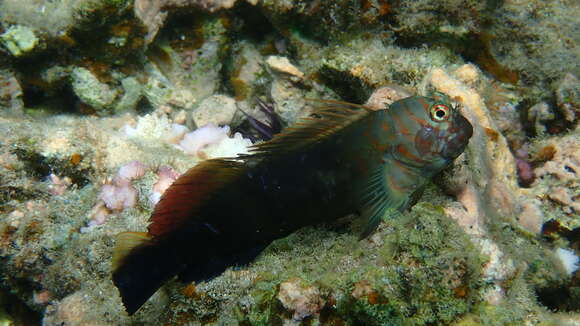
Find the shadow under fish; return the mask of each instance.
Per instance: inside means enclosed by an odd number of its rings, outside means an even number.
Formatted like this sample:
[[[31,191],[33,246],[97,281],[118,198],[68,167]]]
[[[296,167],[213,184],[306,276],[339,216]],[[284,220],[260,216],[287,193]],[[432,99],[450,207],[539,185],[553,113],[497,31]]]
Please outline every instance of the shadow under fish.
[[[336,220],[356,211],[364,221],[365,227],[360,236],[364,239],[374,231],[384,216],[404,210],[415,203],[427,182],[463,152],[473,132],[471,124],[443,96],[435,98],[414,96],[396,102],[383,110],[374,110],[364,106],[336,101],[322,101],[311,117],[304,119],[266,142],[252,146],[250,154],[233,158],[213,159],[202,162],[179,177],[164,194],[154,210],[147,233],[125,232],[118,236],[112,264],[112,277],[128,313],[133,314],[166,282],[176,276],[184,282],[209,280],[231,266],[248,264],[274,240],[284,237],[302,227]]]

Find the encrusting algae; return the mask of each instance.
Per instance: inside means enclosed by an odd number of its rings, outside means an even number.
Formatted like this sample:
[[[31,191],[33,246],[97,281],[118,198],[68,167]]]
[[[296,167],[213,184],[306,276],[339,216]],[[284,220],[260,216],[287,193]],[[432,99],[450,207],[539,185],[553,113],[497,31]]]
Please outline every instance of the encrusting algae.
[[[381,325],[580,325],[579,204],[580,67],[577,54],[580,1],[343,0],[327,1],[217,0],[3,0],[0,9],[0,324],[57,326],[62,325],[326,325],[330,326]],[[414,94],[430,97],[437,90],[460,104],[459,112],[474,126],[465,151],[427,185],[424,194],[411,209],[383,223],[363,241],[357,241],[365,221],[351,223],[354,213],[337,220],[324,211],[325,225],[298,226],[318,222],[300,214],[291,217],[286,236],[275,240],[244,268],[240,258],[210,280],[183,285],[171,276],[134,315],[128,315],[111,276],[111,257],[121,231],[147,231],[152,211],[173,182],[191,167],[204,176],[198,204],[177,206],[189,212],[170,232],[212,220],[236,226],[248,222],[247,213],[219,216],[242,206],[243,199],[230,197],[236,191],[253,199],[244,204],[257,210],[293,202],[288,212],[256,216],[256,223],[306,210],[315,200],[324,207],[324,195],[299,202],[285,188],[264,190],[255,199],[236,172],[268,167],[281,176],[305,144],[300,139],[269,156],[247,150],[259,138],[267,139],[305,116],[337,122],[313,111],[306,98],[342,99],[378,110]],[[209,257],[240,242],[239,251],[270,241],[240,232],[228,240],[165,248],[163,252],[183,260],[183,271],[208,266]],[[332,187],[332,174],[322,183],[312,176],[300,186]],[[302,172],[297,181],[306,180],[316,165],[291,167]],[[352,202],[337,202],[333,206],[355,206],[367,199],[354,193]],[[236,168],[221,169],[212,158],[223,158]],[[150,232],[151,243],[169,242]],[[336,140],[344,125],[325,136]],[[398,213],[393,204],[383,216]],[[152,226],[170,218],[158,215]],[[273,106],[256,105],[259,97]],[[233,176],[211,179],[209,173]],[[342,105],[329,104],[338,115]],[[153,258],[145,269],[158,264]],[[131,233],[120,237],[141,238]]]
[[[433,98],[414,96],[393,103],[388,109],[376,110],[364,106],[334,101],[319,101],[323,105],[307,118],[267,142],[253,146],[250,154],[232,158],[207,160],[192,168],[176,180],[164,194],[153,213],[147,233],[120,233],[113,259],[113,281],[119,290],[128,313],[134,314],[159,287],[176,275],[183,281],[203,281],[217,276],[230,266],[248,264],[274,240],[284,237],[302,227],[332,221],[357,211],[366,223],[360,238],[368,237],[376,228],[385,214],[391,216],[410,207],[418,200],[427,182],[463,152],[473,132],[471,124],[451,105],[445,96]]]

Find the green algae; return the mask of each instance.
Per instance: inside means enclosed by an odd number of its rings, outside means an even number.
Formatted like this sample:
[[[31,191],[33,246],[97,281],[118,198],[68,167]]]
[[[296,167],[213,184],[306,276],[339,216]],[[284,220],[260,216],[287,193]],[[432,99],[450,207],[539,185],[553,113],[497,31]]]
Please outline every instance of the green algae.
[[[375,248],[366,241],[359,243],[350,236],[342,236],[341,241],[334,241],[328,250],[322,251],[319,244],[313,243],[310,250],[325,254],[303,253],[293,255],[293,260],[285,265],[281,275],[275,271],[261,273],[250,295],[255,303],[250,309],[243,307],[242,321],[249,325],[264,325],[280,319],[288,318],[287,312],[281,306],[276,296],[278,282],[298,276],[309,284],[313,284],[319,287],[327,301],[336,301],[336,305],[324,308],[325,319],[341,320],[350,325],[427,325],[435,323],[449,323],[472,309],[481,299],[479,295],[481,289],[486,287],[480,275],[485,259],[456,224],[443,215],[440,208],[427,203],[420,203],[410,213],[388,221],[389,227],[378,235],[382,244]],[[295,242],[299,238],[301,243],[313,241],[319,237],[305,238],[300,233],[276,241],[261,258],[258,265],[267,264],[272,254],[287,250],[308,250],[307,244],[298,249]],[[337,270],[336,264],[347,255],[357,259],[356,263],[347,265],[343,270]],[[308,261],[308,255],[316,255],[316,263]]]
[[[354,322],[370,322],[374,325],[392,324],[397,325],[426,325],[434,323],[447,323],[470,310],[473,305],[480,300],[478,293],[485,286],[481,279],[481,270],[485,259],[474,246],[464,244],[470,242],[457,225],[442,214],[437,207],[426,203],[422,203],[413,209],[412,214],[390,222],[395,231],[385,238],[385,243],[378,251],[383,264],[380,269],[370,265],[366,271],[355,278],[358,283],[362,280],[368,281],[372,289],[368,296],[354,300],[349,298],[342,304],[343,314]]]
[[[303,324],[345,325],[400,324],[521,325],[541,310],[535,300],[536,293],[567,287],[569,279],[559,272],[558,262],[553,262],[550,250],[552,246],[567,246],[562,238],[551,244],[519,230],[512,217],[492,218],[489,226],[494,239],[515,263],[518,273],[500,285],[506,293],[505,301],[498,306],[483,303],[479,296],[488,286],[479,274],[485,259],[469,243],[469,237],[455,232],[454,224],[442,215],[441,207],[429,197],[409,214],[388,221],[374,239],[358,242],[347,226],[308,228],[272,244],[247,271],[257,274],[256,280],[245,286],[227,275],[207,283],[216,288],[212,298],[200,300],[184,299],[179,284],[170,286],[174,303],[168,307],[176,311],[175,323],[212,323],[219,317],[223,325],[233,325],[232,313],[242,325],[280,325],[291,316],[276,299],[280,283],[292,277],[300,277],[306,282],[320,287],[329,304],[322,311],[319,320],[308,318]],[[456,20],[450,24],[445,17],[456,1],[440,1],[427,22],[420,23],[425,12],[414,10],[428,1],[392,3],[394,12],[385,17],[373,12],[381,1],[324,2],[316,1],[263,1],[258,6],[273,23],[272,33],[281,33],[289,44],[287,52],[280,53],[299,63],[308,76],[323,82],[318,87],[331,89],[343,98],[361,103],[373,87],[393,82],[414,86],[433,66],[446,66],[461,62],[463,47],[483,44],[473,39],[480,22],[487,23],[490,17],[496,21],[498,32],[524,44],[516,35],[529,33],[526,43],[537,47],[530,58],[519,62],[523,51],[509,51],[510,45],[499,39],[488,52],[507,66],[519,65],[518,70],[527,70],[527,80],[540,80],[553,75],[562,67],[576,69],[568,57],[559,55],[569,39],[564,37],[564,43],[545,43],[537,35],[554,40],[553,31],[542,35],[546,27],[532,24],[535,16],[553,17],[545,20],[558,22],[562,18],[544,9],[518,16],[515,11],[493,16],[484,16],[502,7],[504,1],[464,2],[475,16],[462,21],[456,12],[449,16]],[[195,15],[196,35],[191,43],[182,49],[178,37],[190,26],[183,22],[179,33],[168,26],[152,46],[167,48],[176,65],[184,64],[188,68],[162,71],[172,81],[157,88],[156,78],[147,78],[147,85],[159,100],[151,102],[158,106],[167,102],[173,88],[191,88],[201,97],[223,89],[227,70],[234,80],[228,91],[242,99],[250,99],[254,94],[268,95],[272,78],[264,72],[246,84],[236,84],[239,71],[234,68],[244,65],[243,51],[237,51],[231,29],[223,19],[209,15]],[[127,225],[146,220],[150,209],[144,196],[140,196],[139,208],[120,214],[109,221],[115,227],[104,226],[83,237],[73,234],[74,240],[67,244],[68,228],[46,224],[47,230],[59,230],[52,242],[72,247],[59,255],[66,257],[65,266],[75,274],[61,277],[64,267],[51,266],[47,283],[60,299],[76,290],[82,282],[89,303],[111,323],[132,323],[127,320],[115,321],[119,301],[112,300],[105,305],[95,297],[103,288],[93,278],[108,279],[108,257],[115,231],[135,229]],[[129,2],[122,0],[100,1],[107,5],[78,13],[86,20],[74,28],[75,42],[64,61],[76,60],[87,55],[97,62],[122,63],[127,53],[141,53],[139,28],[108,28],[112,21],[129,19],[130,14],[117,18],[115,9],[126,9]],[[47,220],[61,222],[76,218],[75,227],[82,225],[99,192],[94,189],[81,193],[82,201],[69,194],[63,202],[54,199],[49,205],[52,211],[63,210],[58,214],[51,213]],[[33,149],[28,153],[20,153],[26,166],[37,175],[44,176],[53,168],[49,157],[32,155],[37,151]],[[41,195],[34,190],[8,186],[0,189],[0,199],[22,202]],[[361,20],[385,22],[393,27],[376,36],[361,32],[354,22]],[[554,203],[545,200],[542,209],[547,219],[577,222]],[[135,323],[151,324],[157,322],[152,312],[164,309],[167,302],[154,299]],[[140,86],[132,80],[125,88],[128,100],[112,104],[123,108],[133,106]],[[137,183],[140,193],[147,194],[156,176],[150,173]],[[539,62],[541,70],[530,69],[539,52],[555,54]],[[355,298],[352,293],[366,282],[371,291]],[[201,59],[189,65],[184,58],[202,53]],[[85,262],[85,256],[89,256],[91,264],[79,270],[75,261]],[[512,24],[531,27],[532,33],[526,28],[517,33],[511,29]],[[579,299],[578,287],[572,287],[570,301]],[[231,56],[232,68],[223,68],[225,56]],[[360,8],[363,3],[373,3],[369,12]],[[366,69],[363,74],[353,74],[358,65]],[[427,40],[432,42],[429,47],[418,48]],[[546,320],[538,325],[557,325]],[[42,270],[43,263],[37,262],[36,270]],[[111,84],[118,84],[124,80],[117,78]],[[544,180],[545,184],[553,184],[555,180]],[[567,2],[554,1],[559,7]],[[335,265],[345,265],[345,269],[337,269]],[[119,69],[118,64],[106,68]],[[187,13],[183,21],[192,18]],[[234,35],[243,39],[248,35]],[[445,47],[433,46],[441,42]],[[532,8],[540,2],[531,2]]]

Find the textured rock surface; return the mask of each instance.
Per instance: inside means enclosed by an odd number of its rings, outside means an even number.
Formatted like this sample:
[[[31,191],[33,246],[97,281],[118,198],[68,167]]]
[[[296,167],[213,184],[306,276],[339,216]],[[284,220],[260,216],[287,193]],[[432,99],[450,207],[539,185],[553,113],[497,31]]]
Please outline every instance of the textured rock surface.
[[[193,110],[192,115],[193,120],[199,128],[210,123],[216,125],[229,125],[231,122],[237,110],[236,103],[234,99],[224,95],[214,95],[207,98],[200,103],[198,107]]]
[[[18,57],[26,54],[31,52],[38,44],[39,40],[32,29],[24,26],[13,26],[7,30],[4,34],[0,35],[0,39],[4,45],[13,56]]]
[[[0,323],[29,317],[45,325],[410,325],[579,325],[578,272],[570,276],[561,257],[578,254],[578,174],[580,170],[578,116],[578,1],[352,0],[322,1],[219,0],[0,0],[0,161]],[[385,221],[369,239],[357,240],[357,219],[347,218],[334,225],[308,227],[273,243],[251,265],[233,267],[210,281],[186,285],[170,280],[132,317],[127,316],[110,277],[110,260],[118,232],[146,230],[151,209],[171,181],[201,160],[246,151],[249,143],[242,135],[257,135],[241,110],[266,123],[269,116],[258,108],[256,97],[273,106],[285,127],[312,112],[311,97],[364,103],[377,110],[412,94],[430,96],[436,91],[449,95],[476,129],[467,151],[428,188],[418,204],[398,218]],[[7,308],[6,301],[24,308],[22,314]],[[208,122],[225,126],[195,129]]]

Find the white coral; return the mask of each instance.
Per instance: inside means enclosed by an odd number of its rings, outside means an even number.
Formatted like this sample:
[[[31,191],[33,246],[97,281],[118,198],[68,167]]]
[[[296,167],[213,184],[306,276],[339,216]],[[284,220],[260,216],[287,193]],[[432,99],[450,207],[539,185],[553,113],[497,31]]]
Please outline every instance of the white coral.
[[[237,133],[231,138],[228,135],[230,130],[229,126],[219,127],[212,124],[208,124],[190,133],[186,134],[183,140],[179,143],[178,147],[188,154],[197,156],[198,158],[205,159],[219,157],[232,157],[242,153],[248,153],[248,147],[252,145],[251,141],[243,138],[241,134]]]

